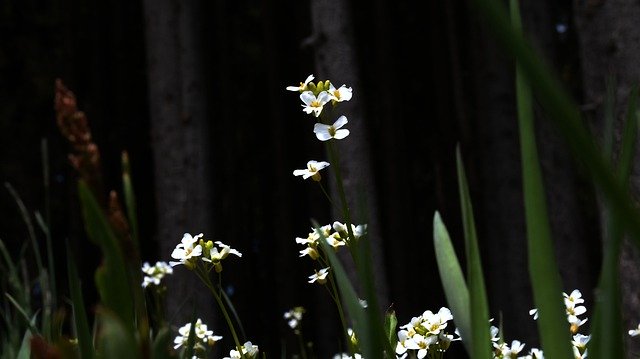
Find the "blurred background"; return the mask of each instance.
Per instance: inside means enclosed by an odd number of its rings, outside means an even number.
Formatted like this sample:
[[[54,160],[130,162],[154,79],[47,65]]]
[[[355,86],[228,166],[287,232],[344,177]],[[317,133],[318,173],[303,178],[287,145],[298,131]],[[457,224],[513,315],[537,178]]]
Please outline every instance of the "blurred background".
[[[105,189],[121,192],[121,152],[128,151],[137,198],[143,261],[169,260],[171,251],[186,232],[225,242],[245,255],[225,263],[224,285],[242,319],[248,337],[271,357],[293,351],[295,339],[281,315],[296,305],[308,309],[302,326],[307,339],[314,341],[318,357],[328,357],[340,349],[338,316],[325,289],[306,283],[314,263],[299,256],[295,237],[306,237],[313,218],[322,224],[339,220],[316,184],[293,177],[292,170],[303,168],[308,160],[326,160],[325,150],[312,133],[314,119],[302,112],[298,95],[284,90],[311,75],[353,87],[354,99],[339,110],[349,118],[350,137],[340,143],[343,170],[357,218],[369,223],[380,303],[383,309],[394,308],[400,325],[428,309],[434,311],[446,305],[432,247],[432,219],[439,210],[462,259],[463,249],[455,160],[456,146],[460,146],[471,187],[492,317],[502,320],[506,338],[523,340],[530,347],[538,345],[534,322],[527,313],[533,306],[528,276],[512,61],[493,39],[490,30],[467,1],[431,1],[419,5],[409,1],[232,1],[166,0],[85,2],[76,0],[10,1],[0,2],[0,179],[14,187],[30,211],[44,211],[47,202],[43,184],[43,142],[47,152],[51,183],[50,206],[58,272],[65,273],[64,240],[70,240],[82,255],[78,259],[89,304],[96,301],[92,276],[100,260],[97,248],[86,240],[78,206],[75,172],[68,162],[69,145],[56,128],[53,100],[54,80],[59,78],[76,94],[79,108],[87,114],[95,143],[99,146]],[[532,43],[574,97],[596,137],[600,133],[605,80],[614,77],[619,118],[631,86],[637,81],[640,31],[635,25],[640,5],[631,1],[561,1],[521,2],[525,30]],[[581,289],[590,309],[600,265],[599,207],[594,189],[556,131],[539,110],[538,138],[558,259],[565,291]],[[220,334],[227,335],[210,294],[182,267],[169,281],[168,317],[178,327],[188,321],[193,304]],[[0,192],[0,236],[15,256],[24,251],[27,231],[16,202],[4,187]],[[625,314],[630,324],[640,318],[634,289],[639,277],[634,252],[624,254]]]

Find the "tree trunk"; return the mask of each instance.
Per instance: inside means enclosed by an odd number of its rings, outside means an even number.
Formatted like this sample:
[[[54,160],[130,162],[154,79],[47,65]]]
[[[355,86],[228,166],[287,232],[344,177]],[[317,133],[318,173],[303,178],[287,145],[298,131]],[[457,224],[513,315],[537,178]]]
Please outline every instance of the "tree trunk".
[[[333,121],[340,115],[344,114],[349,120],[347,127],[350,131],[349,137],[336,143],[337,150],[340,154],[340,169],[342,173],[349,207],[354,221],[367,219],[367,239],[370,243],[378,303],[381,309],[386,309],[388,302],[387,284],[380,231],[374,178],[372,171],[367,129],[362,106],[365,102],[362,98],[364,91],[361,86],[359,69],[355,47],[353,30],[350,25],[353,21],[350,14],[349,1],[321,1],[312,1],[311,8],[317,79],[320,80],[329,79],[337,88],[343,84],[352,87],[354,96],[351,101],[339,103],[340,112],[329,121]],[[333,214],[336,219],[342,219],[341,211],[335,209]],[[332,192],[336,195],[335,183],[332,183]],[[349,268],[353,275],[354,268]]]
[[[184,232],[211,234],[211,216],[212,212],[207,128],[208,112],[205,96],[202,32],[203,21],[202,1],[163,0],[159,1],[144,1],[145,26],[147,45],[149,96],[153,155],[155,168],[157,216],[157,229],[156,234],[160,249],[160,259],[169,260],[171,252],[180,241]],[[206,322],[211,322],[214,303],[195,275],[182,267],[177,267],[173,279],[168,282],[167,301],[168,318],[175,318],[176,325],[190,321],[194,304],[200,317]]]
[[[588,114],[594,131],[598,134],[602,134],[603,124],[603,106],[606,90],[605,82],[608,76],[613,76],[616,84],[614,90],[616,99],[614,132],[615,136],[614,149],[619,145],[623,124],[621,120],[624,116],[626,105],[630,91],[640,78],[640,68],[637,60],[640,56],[640,29],[637,25],[640,17],[640,2],[627,0],[614,0],[610,1],[589,1],[575,4],[575,12],[582,63],[582,76],[584,92],[584,108],[589,110]],[[637,289],[640,285],[640,269],[637,248],[625,240],[619,265],[622,294],[622,313],[625,329],[635,328],[640,320],[640,300],[638,300]],[[627,357],[631,358],[640,351],[640,343],[627,337]],[[633,192],[637,193],[640,186],[639,167],[634,166],[630,183]]]

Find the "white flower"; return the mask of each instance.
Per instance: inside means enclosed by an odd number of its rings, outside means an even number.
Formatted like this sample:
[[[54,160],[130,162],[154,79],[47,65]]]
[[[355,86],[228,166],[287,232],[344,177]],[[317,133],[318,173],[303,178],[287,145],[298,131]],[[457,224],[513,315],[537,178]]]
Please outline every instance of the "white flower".
[[[296,330],[299,325],[302,319],[303,315],[305,311],[304,308],[299,306],[292,309],[287,312],[284,313],[284,319],[287,320],[287,324],[293,329]]]
[[[319,254],[315,248],[311,247],[308,247],[304,249],[299,251],[300,255],[299,257],[309,256],[311,259],[316,260],[319,258]]]
[[[213,331],[209,330],[208,329],[206,324],[203,324],[200,318],[198,318],[195,324],[194,332],[195,344],[207,345],[212,346],[218,341],[223,337],[214,335],[213,336]],[[189,334],[191,330],[191,323],[187,323],[178,330],[179,334],[174,340],[174,349],[176,349],[188,342]]]
[[[242,254],[238,251],[223,243],[219,241],[214,242],[221,249],[219,250],[216,246],[212,246],[209,253],[209,258],[203,257],[202,260],[214,264],[214,269],[215,267],[216,272],[221,273],[222,269],[221,261],[226,258],[229,254],[233,254],[239,257],[242,257]]]
[[[253,358],[257,356],[259,349],[257,345],[253,345],[250,341],[248,341],[244,343],[244,344],[241,348],[243,354],[244,354],[249,358]],[[228,357],[222,358],[225,359],[240,359],[241,357],[241,353],[234,349],[233,348],[230,352],[230,356]]]
[[[319,284],[323,284],[326,282],[326,278],[329,272],[330,267],[325,267],[327,268],[320,269],[320,271],[315,271],[314,269],[315,273],[313,275],[309,276],[309,280],[308,283],[313,283],[317,281]]]
[[[327,237],[326,238],[326,242],[335,249],[337,250],[339,246],[344,246],[347,244],[342,239],[338,233],[334,233]]]
[[[341,87],[337,89],[331,84],[329,89],[328,91],[330,95],[332,100],[338,102],[349,101],[352,97],[352,88],[348,87],[345,86],[347,85],[342,85]]]
[[[628,335],[629,335],[633,337],[640,335],[640,324],[638,324],[637,328],[633,329],[628,331]]]
[[[588,343],[590,339],[590,335],[577,334],[573,336],[572,344],[574,347],[579,349],[580,353],[584,353],[585,350]]]
[[[532,309],[529,312],[530,315],[533,316],[533,319],[536,320],[538,319],[538,309],[536,308]]]
[[[313,75],[309,75],[304,82],[301,82],[299,86],[290,86],[286,87],[286,90],[290,91],[301,92],[305,91],[307,88],[308,83],[314,79],[314,77]]]
[[[417,350],[417,358],[421,359],[425,358],[428,353],[429,346],[436,343],[438,337],[433,335],[425,337],[420,334],[415,334],[409,339],[405,341],[405,347],[408,349]]]
[[[171,255],[172,258],[179,260],[180,261],[170,261],[169,263],[172,267],[176,265],[184,264],[190,259],[195,257],[199,257],[202,253],[202,248],[200,244],[195,245],[204,235],[201,233],[195,236],[190,236],[192,235],[188,233],[184,233],[181,243],[176,246]]]
[[[566,307],[572,307],[576,305],[576,304],[580,304],[584,303],[584,300],[580,291],[576,289],[572,291],[570,295],[563,293],[563,295]]]
[[[151,284],[155,285],[159,285],[161,280],[163,279],[166,274],[173,274],[173,268],[165,262],[159,261],[152,267],[148,262],[144,262],[142,267],[142,271],[146,274],[143,280],[142,286],[145,288]]]
[[[348,129],[340,129],[349,122],[346,117],[342,114],[332,125],[328,125],[320,123],[316,123],[313,130],[317,138],[321,141],[326,141],[332,139],[343,139],[347,137],[350,133]]]
[[[447,325],[447,321],[454,319],[449,309],[445,307],[442,307],[437,314],[435,314],[428,310],[424,312],[422,316],[424,321],[421,325],[427,329],[428,333],[434,335],[438,335]]]
[[[325,91],[320,92],[317,96],[311,91],[305,91],[300,94],[300,98],[304,104],[302,105],[304,113],[311,114],[318,118],[322,111],[325,104],[326,104],[331,100],[331,96]]]
[[[304,180],[310,177],[315,181],[321,181],[321,176],[319,171],[329,166],[330,164],[324,161],[319,161],[311,160],[307,162],[307,169],[302,169],[294,170],[293,173],[294,176],[302,176]]]

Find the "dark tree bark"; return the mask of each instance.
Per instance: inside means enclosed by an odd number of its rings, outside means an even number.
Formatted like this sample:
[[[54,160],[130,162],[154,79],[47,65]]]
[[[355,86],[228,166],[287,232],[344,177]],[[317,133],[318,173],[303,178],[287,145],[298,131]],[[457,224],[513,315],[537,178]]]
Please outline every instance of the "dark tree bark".
[[[486,272],[492,316],[503,315],[506,335],[525,341],[530,346],[539,346],[536,325],[527,312],[534,306],[528,269],[526,227],[524,216],[520,154],[515,98],[514,66],[512,60],[504,55],[505,51],[498,47],[491,34],[477,28],[471,42],[476,44],[477,73],[476,77],[478,145],[482,151],[481,162],[483,206],[479,217],[488,250]],[[536,126],[538,149],[544,180],[549,218],[555,243],[556,258],[563,283],[563,292],[580,289],[590,304],[595,274],[589,267],[596,252],[583,244],[597,242],[597,222],[593,222],[593,190],[583,180],[566,146],[557,135],[552,125],[544,119],[544,111],[536,108]],[[554,69],[558,69],[558,47],[569,45],[557,42],[554,22],[559,10],[553,7],[551,2],[522,3],[521,10],[525,33],[542,58]]]
[[[379,218],[378,203],[370,155],[369,141],[363,107],[366,102],[363,98],[364,91],[361,85],[360,72],[352,25],[353,19],[351,15],[348,1],[322,1],[311,2],[311,13],[317,78],[321,80],[328,79],[337,87],[345,84],[353,88],[354,97],[348,102],[343,102],[337,107],[341,110],[329,121],[333,121],[343,113],[349,120],[347,127],[351,133],[347,138],[336,143],[337,150],[340,154],[340,169],[343,176],[344,186],[352,220],[359,224],[366,220],[368,234],[366,239],[370,244],[378,304],[381,309],[386,309],[388,302],[388,293]],[[334,208],[334,216],[337,220],[344,221],[341,210]],[[333,199],[338,199],[335,180],[332,184]],[[355,278],[354,267],[350,266],[351,278]]]
[[[145,30],[147,42],[150,115],[156,186],[157,228],[156,234],[159,245],[159,257],[163,260],[169,260],[171,252],[180,241],[184,233],[211,235],[212,204],[211,198],[208,138],[208,110],[205,97],[204,54],[202,40],[204,16],[202,9],[203,1],[184,1],[166,0],[162,1],[144,1]],[[173,278],[168,283],[167,300],[168,314],[175,323],[183,323],[190,320],[194,304],[203,320],[211,322],[214,305],[210,295],[203,288],[197,277],[184,268],[177,267]]]
[[[612,1],[591,1],[575,4],[575,15],[577,26],[582,64],[582,73],[584,100],[583,106],[596,134],[601,137],[604,123],[603,110],[607,77],[612,76],[615,82],[614,92],[616,100],[614,134],[614,154],[619,145],[623,125],[622,121],[631,89],[640,81],[640,68],[637,63],[640,56],[640,29],[637,25],[640,14],[640,2],[627,0],[614,0]],[[640,320],[640,301],[637,296],[640,285],[640,259],[637,248],[625,239],[622,250],[619,267],[622,293],[622,311],[623,321],[626,329],[635,328]],[[626,336],[627,358],[635,357],[640,350],[640,343]],[[640,187],[639,175],[640,169],[635,164],[630,182],[632,193],[637,194]],[[635,158],[639,158],[637,150]]]

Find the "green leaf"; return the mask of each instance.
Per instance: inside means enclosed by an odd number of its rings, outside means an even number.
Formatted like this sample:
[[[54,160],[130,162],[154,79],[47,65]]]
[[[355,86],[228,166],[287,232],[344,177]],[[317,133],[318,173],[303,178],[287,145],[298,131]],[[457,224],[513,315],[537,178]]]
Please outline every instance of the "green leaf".
[[[546,195],[544,190],[536,143],[531,93],[526,78],[523,76],[519,61],[516,65],[516,96],[521,148],[523,187],[528,244],[529,273],[531,280],[534,298],[534,302],[539,314],[537,322],[543,351],[546,357],[551,359],[570,358],[572,354],[570,343],[571,339],[566,322],[566,315],[562,295],[562,287],[553,244],[546,204]],[[517,0],[511,0],[511,13],[513,25],[513,32],[521,32],[520,16]]]
[[[159,330],[153,341],[153,347],[152,345],[153,355],[154,359],[166,359],[170,358],[170,353],[169,349],[171,344],[171,332],[168,326],[162,326]]]
[[[313,221],[313,226],[321,237],[320,244],[323,250],[326,254],[332,271],[337,283],[340,293],[341,298],[346,306],[352,322],[353,329],[357,334],[363,357],[368,358],[383,358],[382,352],[374,350],[375,345],[368,329],[369,325],[369,319],[364,309],[361,304],[354,288],[348,277],[346,272],[342,264],[331,246],[329,246],[317,222]]]
[[[489,313],[479,247],[478,244],[473,209],[462,158],[459,146],[457,146],[456,153],[459,193],[461,205],[467,260],[467,278],[469,289],[471,324],[471,331],[473,338],[472,358],[492,358],[491,351],[490,340],[491,336],[489,328]]]
[[[610,208],[606,208],[603,214],[606,237],[604,243],[604,252],[602,268],[599,281],[595,308],[591,327],[592,335],[588,345],[589,355],[598,358],[603,357],[620,358],[624,356],[624,344],[622,327],[620,281],[618,270],[618,262],[623,236],[623,232],[618,219],[612,215]],[[637,101],[638,95],[637,85],[632,91],[629,100],[618,165],[618,177],[623,186],[628,186],[635,151],[638,125]],[[613,137],[612,133],[604,135]]]
[[[437,264],[446,299],[453,316],[456,326],[459,330],[462,341],[469,353],[473,353],[473,340],[469,293],[462,271],[448,232],[442,220],[438,211],[434,213],[433,231],[434,245]]]
[[[489,29],[506,52],[518,60],[521,75],[527,79],[539,102],[571,149],[574,157],[588,169],[594,182],[598,185],[612,209],[620,219],[622,224],[629,233],[636,246],[640,248],[640,214],[629,197],[627,192],[619,183],[611,168],[609,161],[605,160],[595,141],[582,121],[578,108],[546,65],[533,50],[520,31],[515,31],[511,25],[506,10],[497,0],[473,0],[472,4],[484,18]]]
[[[102,358],[133,359],[141,358],[136,342],[127,325],[113,312],[103,308],[98,312],[98,318],[100,325],[100,329],[98,339],[98,355]]]
[[[389,342],[391,348],[395,348],[398,342],[397,335],[397,318],[394,310],[389,310],[385,316],[384,326],[387,338]]]
[[[122,175],[124,199],[133,242],[136,249],[139,253],[139,240],[136,199],[131,178],[130,166],[128,154],[125,150],[122,154],[122,165],[123,171]]]
[[[118,316],[130,331],[134,330],[134,319],[133,294],[129,285],[129,280],[126,263],[123,257],[119,242],[101,208],[90,190],[83,180],[79,180],[78,185],[79,197],[82,206],[85,228],[89,237],[100,246],[104,257],[103,265],[96,271],[96,282],[103,304]]]
[[[71,252],[67,242],[67,253],[68,257],[67,268],[69,287],[72,305],[75,334],[77,338],[81,358],[87,358],[89,359],[94,357],[93,342],[90,327],[88,323],[84,301],[82,294],[81,285],[74,256]]]
[[[30,341],[32,336],[31,331],[27,328],[23,337],[20,348],[17,355],[17,359],[29,359],[31,358],[31,354]]]

